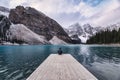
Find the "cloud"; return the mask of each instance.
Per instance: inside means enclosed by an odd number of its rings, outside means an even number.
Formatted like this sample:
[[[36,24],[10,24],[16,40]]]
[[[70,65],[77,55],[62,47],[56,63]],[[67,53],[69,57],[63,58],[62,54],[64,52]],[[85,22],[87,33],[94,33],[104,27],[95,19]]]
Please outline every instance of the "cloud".
[[[26,0],[10,0],[9,3],[9,7],[12,8],[13,8],[19,5],[22,5],[28,1]]]
[[[118,8],[113,10],[105,13],[99,17],[95,20],[93,20],[93,24],[95,25],[99,25],[104,26],[112,24],[119,22],[120,22],[120,7]]]
[[[120,22],[120,13],[119,15],[120,11],[120,4],[118,0],[111,0],[110,2],[106,2],[103,6],[103,3],[102,6],[100,6],[100,8],[98,8],[97,12],[98,10],[98,13],[94,15],[90,18],[86,19],[89,20],[88,22],[94,25],[95,25],[99,26],[97,25],[104,26],[115,23]],[[101,10],[100,9],[101,8]]]
[[[9,7],[9,0],[0,0],[0,6]]]
[[[120,10],[119,6],[120,8],[120,0],[1,0],[1,1],[0,5],[12,8],[16,7],[18,5],[29,6],[33,7],[49,16],[54,19],[62,25],[63,27],[68,26],[76,22],[79,22],[80,24],[89,23],[96,26],[99,25],[106,25],[112,23],[118,22],[119,20],[120,15],[119,14]]]

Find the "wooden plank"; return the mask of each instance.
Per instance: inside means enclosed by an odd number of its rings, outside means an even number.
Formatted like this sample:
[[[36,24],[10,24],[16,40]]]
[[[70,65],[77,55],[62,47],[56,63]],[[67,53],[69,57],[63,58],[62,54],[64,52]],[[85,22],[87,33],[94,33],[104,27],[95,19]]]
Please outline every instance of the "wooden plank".
[[[51,54],[36,70],[26,79],[29,80],[99,80],[95,77],[85,68],[75,59],[69,54],[57,55],[59,54]]]

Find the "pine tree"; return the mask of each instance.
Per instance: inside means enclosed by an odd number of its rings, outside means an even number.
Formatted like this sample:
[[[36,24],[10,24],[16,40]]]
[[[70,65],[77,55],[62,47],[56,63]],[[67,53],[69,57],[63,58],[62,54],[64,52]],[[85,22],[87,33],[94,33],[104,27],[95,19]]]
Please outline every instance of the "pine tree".
[[[89,44],[102,44],[115,43],[120,43],[120,28],[117,32],[117,30],[108,31],[110,30],[102,31],[100,32],[95,34],[94,36],[90,37],[90,39],[86,42]]]

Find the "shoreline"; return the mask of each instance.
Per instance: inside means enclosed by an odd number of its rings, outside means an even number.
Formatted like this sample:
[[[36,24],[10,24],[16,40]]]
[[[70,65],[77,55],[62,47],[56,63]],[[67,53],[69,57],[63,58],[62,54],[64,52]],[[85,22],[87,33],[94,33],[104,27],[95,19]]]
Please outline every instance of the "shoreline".
[[[95,46],[97,45],[102,46],[109,46],[107,47],[111,46],[116,47],[120,47],[120,44],[119,43],[115,44],[88,44],[83,43],[79,44],[63,44],[63,45],[96,45]],[[24,44],[26,43],[22,44],[14,43],[6,42],[8,43],[1,43],[0,46],[6,46],[4,45],[9,46],[14,45],[15,46],[28,45],[32,45],[30,44]],[[38,44],[41,45],[55,45],[53,44]],[[57,45],[62,45],[61,43]],[[34,45],[36,45],[35,43]]]
[[[118,47],[116,46],[120,47],[120,44],[83,44],[86,45],[96,45],[107,46],[115,46]]]

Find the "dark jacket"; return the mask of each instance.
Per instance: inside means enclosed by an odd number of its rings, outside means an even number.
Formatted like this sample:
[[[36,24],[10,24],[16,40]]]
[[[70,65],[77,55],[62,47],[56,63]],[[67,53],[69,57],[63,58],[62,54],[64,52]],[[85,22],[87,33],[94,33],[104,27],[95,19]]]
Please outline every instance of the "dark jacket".
[[[61,49],[59,49],[58,52],[59,56],[60,55],[63,53]]]

